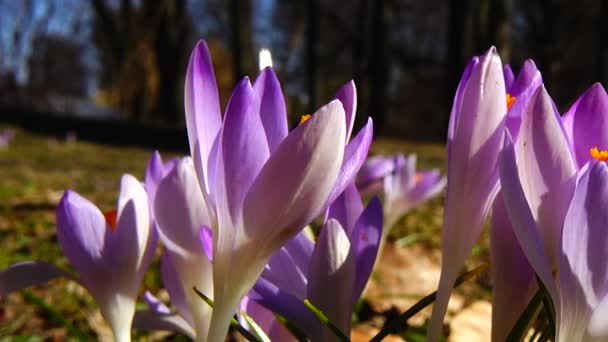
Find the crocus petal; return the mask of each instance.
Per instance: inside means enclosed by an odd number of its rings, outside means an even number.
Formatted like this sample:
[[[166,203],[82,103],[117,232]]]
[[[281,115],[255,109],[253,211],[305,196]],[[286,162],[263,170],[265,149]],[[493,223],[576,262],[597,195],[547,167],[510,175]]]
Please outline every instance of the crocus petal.
[[[526,198],[534,218],[538,224],[545,251],[553,266],[557,266],[557,253],[564,217],[573,194],[576,177],[576,166],[569,146],[561,125],[559,116],[545,88],[541,85],[532,97],[523,118],[519,138],[515,145],[520,181]]]
[[[203,226],[200,230],[200,239],[203,250],[209,261],[212,262],[213,258],[213,243],[212,232],[211,228],[207,227],[208,226]]]
[[[33,286],[42,284],[59,277],[65,277],[71,279],[71,275],[63,270],[52,264],[41,261],[24,261],[13,264],[0,272],[0,297],[6,296],[9,293]]]
[[[356,184],[362,194],[368,194],[373,195],[372,191],[376,190],[380,192],[381,188],[374,186],[374,183],[378,183],[386,175],[394,170],[394,158],[378,155],[376,156],[368,157],[364,164],[359,171],[356,177]]]
[[[540,279],[544,284],[552,298],[557,312],[559,311],[559,298],[557,292],[556,284],[553,278],[550,260],[545,252],[539,231],[525,196],[518,173],[514,145],[508,132],[505,136],[505,144],[500,159],[500,172],[501,190],[504,202],[513,231],[526,257]]]
[[[506,121],[506,125],[514,140],[516,141],[519,135],[519,130],[521,125],[522,117],[528,105],[529,101],[537,88],[542,84],[542,77],[534,62],[530,58],[524,62],[516,80],[510,85],[506,86],[507,92],[516,99],[508,111]]]
[[[171,310],[158,298],[148,291],[147,290],[144,294],[144,299],[146,303],[150,309],[151,310],[159,314],[170,314]]]
[[[371,118],[369,118],[366,126],[362,128],[346,147],[344,154],[344,160],[335,184],[333,189],[327,201],[328,204],[334,202],[335,200],[354,179],[355,176],[364,163],[371,145],[373,134],[373,123]]]
[[[354,252],[351,248],[351,243],[343,228],[338,221],[331,219],[323,226],[311,259],[309,271],[308,296],[311,302],[316,306],[345,334],[349,334],[351,325],[354,283],[356,275],[356,262]],[[334,336],[330,331],[325,331],[325,336]]]
[[[493,47],[484,56],[470,63],[460,84],[454,102],[448,135],[448,184],[446,197],[442,235],[443,250],[442,259],[442,269],[437,296],[426,339],[433,342],[438,340],[450,293],[458,272],[479,236],[485,219],[498,188],[498,178],[497,161],[502,142],[504,119],[507,110],[506,104],[504,80],[501,61]]]
[[[505,85],[507,89],[509,89],[513,83],[515,79],[515,77],[510,65],[506,64],[505,64],[503,68],[503,73],[505,81]]]
[[[95,205],[75,192],[68,190],[64,194],[57,208],[57,238],[64,254],[72,266],[76,269],[86,286],[96,283],[90,276],[100,271],[102,260],[102,255],[104,247],[105,233],[109,228],[103,215]]]
[[[267,66],[256,79],[253,86],[254,93],[257,100],[260,104],[259,113],[264,129],[271,154],[288,134],[288,126],[286,108],[283,95],[280,84],[272,68]]]
[[[494,202],[492,210],[490,238],[491,277],[493,286],[492,295],[492,341],[504,341],[525,309],[538,288],[534,272],[519,244],[511,226],[501,193],[499,193]]]
[[[414,188],[410,191],[410,197],[412,201],[416,206],[428,200],[433,197],[437,196],[445,187],[447,183],[447,179],[440,176],[439,170],[435,169],[427,171],[419,171],[416,176],[418,179],[416,183]]]
[[[117,210],[117,216],[116,229],[113,233],[109,230],[106,231],[106,249],[104,252],[104,257],[115,260],[116,265],[130,265],[132,271],[138,271],[138,277],[143,277],[143,273],[147,268],[151,260],[151,250],[155,249],[156,241],[156,237],[150,228],[151,223],[150,218],[147,195],[142,185],[136,178],[131,175],[122,175]]]
[[[145,188],[149,201],[149,207],[153,209],[156,192],[159,183],[175,166],[178,160],[173,159],[165,164],[162,160],[160,153],[158,151],[154,151],[152,156],[147,166],[145,174]]]
[[[593,159],[589,152],[591,148],[596,147],[602,150],[608,149],[608,95],[600,83],[596,83],[577,100],[563,117],[564,128],[571,144],[579,167],[581,167],[590,160]]]
[[[329,207],[326,221],[331,218],[335,219],[344,227],[349,237],[359,217],[363,211],[363,204],[359,193],[354,183],[351,183],[344,191]]]
[[[272,255],[261,276],[280,288],[285,290],[299,299],[303,301],[306,297],[307,278],[310,259],[314,248],[314,243],[307,237],[305,232],[301,232],[291,239],[279,250]]]
[[[590,320],[588,331],[589,335],[593,337],[604,337],[608,336],[608,295],[606,295],[599,303],[595,308]]]
[[[183,158],[178,161],[176,166],[158,184],[156,199],[154,205],[154,215],[156,219],[161,239],[166,248],[177,254],[184,255],[191,253],[197,254],[202,251],[199,239],[199,231],[202,225],[210,225],[210,220],[194,169],[191,158]]]
[[[354,226],[350,239],[354,251],[356,256],[356,276],[353,293],[353,305],[357,302],[368,281],[377,258],[380,245],[380,240],[382,236],[383,222],[383,216],[382,205],[378,197],[372,198]]]
[[[461,79],[457,88],[456,93],[454,98],[454,102],[451,110],[449,122],[448,127],[447,145],[448,151],[448,159],[451,154],[450,151],[451,142],[454,140],[457,128],[460,115],[463,97],[473,71],[477,67],[480,62],[480,57],[474,57],[469,62],[465,68]]]
[[[308,336],[313,341],[317,341],[321,339],[320,335],[321,325],[316,317],[304,304],[301,300],[286,292],[265,279],[261,278],[256,282],[248,297],[270,310],[285,317]]]
[[[605,230],[608,223],[608,168],[604,162],[592,162],[587,172],[582,176],[577,186],[565,219],[563,232],[562,243],[563,256],[559,273],[561,300],[561,319],[559,323],[559,335],[561,341],[578,341],[585,334],[594,309],[604,298],[608,293],[608,268],[605,261],[608,257],[608,235]]]
[[[337,93],[335,99],[340,100],[344,108],[345,113],[346,131],[346,138],[345,143],[347,143],[350,138],[353,129],[355,118],[357,106],[357,94],[355,84],[353,80],[351,80],[342,87]]]
[[[292,131],[267,161],[245,198],[243,215],[244,226],[248,234],[264,241],[274,234],[282,234],[282,239],[274,239],[278,247],[319,214],[338,176],[344,154],[343,142],[345,133],[344,124],[344,113],[341,103],[336,100],[323,107],[307,121]],[[269,247],[269,251],[277,249]]]
[[[203,166],[204,179],[205,181],[203,185],[208,183],[207,173],[208,171],[206,167],[213,142],[219,132],[221,125],[221,116],[218,92],[209,50],[205,42],[201,40],[196,45],[191,55],[188,66],[185,83],[185,109],[186,121],[191,152],[194,152],[196,144],[198,143],[198,154],[192,156],[200,159]]]
[[[233,93],[228,105],[221,134],[220,146],[223,164],[223,181],[225,185],[225,198],[228,209],[234,223],[238,223],[240,219],[243,198],[269,156],[268,144],[261,119],[255,105],[256,100],[253,89],[247,77],[238,84]]]
[[[175,307],[180,315],[192,326],[194,326],[192,315],[186,297],[185,290],[181,283],[179,275],[174,265],[170,254],[165,252],[161,257],[160,266],[161,276],[163,284],[169,295],[171,302]]]
[[[180,316],[176,314],[159,314],[158,312],[151,310],[140,310],[135,313],[133,324],[134,328],[146,331],[155,331],[160,330],[177,332],[194,340],[196,336],[194,331],[190,325]]]

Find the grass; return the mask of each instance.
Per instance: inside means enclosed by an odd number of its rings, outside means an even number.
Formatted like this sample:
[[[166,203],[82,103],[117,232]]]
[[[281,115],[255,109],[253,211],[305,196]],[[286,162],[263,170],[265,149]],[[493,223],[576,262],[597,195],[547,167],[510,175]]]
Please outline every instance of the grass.
[[[103,210],[114,208],[121,174],[129,172],[142,181],[145,167],[152,151],[147,149],[104,146],[84,142],[41,136],[17,129],[16,137],[7,148],[0,148],[0,250],[0,270],[17,261],[38,259],[52,262],[67,270],[71,268],[62,254],[56,241],[54,210],[65,189],[72,189],[94,202]],[[48,284],[32,288],[0,299],[0,336],[13,336],[1,338],[0,342],[20,341],[97,339],[96,330],[90,326],[96,313],[96,304],[83,288],[71,282],[56,280]],[[392,237],[397,240],[405,238],[404,245],[421,244],[432,250],[439,247],[442,216],[442,198],[426,203],[405,216],[393,230]],[[418,154],[418,166],[424,168],[437,167],[445,171],[445,148],[440,144],[416,144],[393,140],[379,140],[374,143],[371,153],[390,153],[401,152]],[[146,276],[143,287],[156,293],[161,286],[157,262]],[[145,341],[155,339],[144,333],[136,333],[135,340]],[[486,247],[478,247],[478,258],[486,258]]]

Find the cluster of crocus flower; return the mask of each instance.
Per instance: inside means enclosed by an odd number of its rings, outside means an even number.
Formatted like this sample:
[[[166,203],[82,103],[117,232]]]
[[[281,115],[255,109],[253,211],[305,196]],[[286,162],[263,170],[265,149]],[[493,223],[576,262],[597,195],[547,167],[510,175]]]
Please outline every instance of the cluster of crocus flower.
[[[304,118],[290,133],[282,90],[271,68],[263,69],[252,85],[247,77],[237,85],[222,117],[210,54],[205,43],[199,41],[190,58],[185,83],[185,109],[191,155],[166,162],[155,152],[147,166],[144,184],[128,174],[122,177],[117,209],[103,213],[94,204],[68,189],[57,207],[57,239],[78,277],[46,262],[20,262],[0,272],[0,295],[63,276],[81,283],[96,300],[117,341],[129,341],[131,328],[174,330],[199,341],[223,341],[235,314],[243,327],[279,341],[294,340],[275,313],[311,341],[326,341],[350,334],[352,310],[365,287],[389,228],[407,211],[441,192],[446,183],[437,170],[416,171],[416,155],[376,156],[366,160],[372,137],[371,120],[351,139],[357,104],[356,90],[353,81],[343,86],[332,101]],[[532,61],[526,61],[516,78],[508,65],[504,67],[494,47],[468,64],[456,92],[448,129],[447,156],[447,188],[442,236],[443,246],[442,272],[426,340],[438,341],[452,287],[487,218],[491,216],[490,251],[493,284],[492,341],[504,341],[538,292],[543,290],[551,301],[556,341],[600,341],[608,339],[608,165],[608,95],[599,83],[591,87],[561,117],[543,84],[540,73]],[[155,254],[158,239],[162,243],[161,276],[176,313],[148,291],[144,296],[150,310],[134,310],[143,277]],[[316,241],[305,228],[320,216],[323,220]],[[383,192],[383,204],[375,196],[365,206],[360,194],[368,195]],[[200,292],[213,301],[212,306],[199,297]],[[319,311],[331,324],[319,320]]]
[[[149,163],[143,185],[130,175],[123,176],[117,210],[102,213],[96,206],[73,191],[66,192],[57,209],[57,235],[65,255],[79,275],[78,279],[96,300],[117,341],[129,341],[131,326],[143,329],[172,329],[200,341],[224,341],[231,320],[240,306],[262,322],[269,312],[263,306],[279,311],[284,309],[272,305],[273,294],[262,289],[280,288],[299,275],[302,269],[294,268],[278,284],[269,275],[276,271],[277,260],[286,254],[298,261],[294,266],[306,268],[304,294],[293,293],[296,310],[302,310],[302,299],[308,298],[337,321],[344,334],[349,334],[352,310],[368,279],[375,261],[382,225],[381,205],[374,199],[364,210],[353,181],[367,156],[372,137],[372,119],[351,139],[357,103],[356,90],[352,81],[343,86],[332,100],[289,132],[285,104],[280,85],[271,68],[264,69],[252,85],[246,77],[236,87],[222,116],[210,54],[204,41],[196,45],[189,62],[185,85],[185,109],[191,155],[164,162],[156,152]],[[22,262],[0,272],[0,295],[62,276],[72,277],[65,271],[45,262]],[[135,312],[135,304],[144,273],[152,261],[158,237],[164,248],[161,263],[161,275],[177,314],[150,293],[144,294],[151,310]],[[326,219],[316,244],[299,232],[315,219],[325,214]],[[213,300],[213,308],[198,297],[193,287]],[[299,242],[306,253],[301,255],[290,247]],[[337,301],[329,306],[325,299],[336,294]],[[320,334],[320,329],[308,330],[302,325],[306,334]],[[342,286],[352,286],[349,292],[342,291]]]
[[[480,233],[487,215],[492,214],[490,251],[493,283],[492,341],[504,341],[541,285],[549,295],[555,312],[555,341],[598,341],[608,339],[608,275],[606,265],[608,246],[606,199],[608,194],[606,161],[608,142],[606,126],[608,115],[608,97],[601,85],[596,84],[582,96],[562,118],[542,83],[540,74],[532,62],[527,60],[516,80],[509,66],[504,68],[494,48],[484,55],[473,59],[466,68],[455,97],[448,133],[448,182],[444,216],[442,273],[435,305],[427,336],[428,341],[437,341],[450,293],[458,272]]]
[[[391,229],[407,212],[441,193],[447,183],[445,177],[441,177],[438,169],[424,170],[416,170],[417,155],[412,154],[407,157],[400,153],[392,156],[377,155],[368,158],[356,177],[356,183],[362,193],[367,195],[383,193],[384,226],[381,244],[383,244]]]

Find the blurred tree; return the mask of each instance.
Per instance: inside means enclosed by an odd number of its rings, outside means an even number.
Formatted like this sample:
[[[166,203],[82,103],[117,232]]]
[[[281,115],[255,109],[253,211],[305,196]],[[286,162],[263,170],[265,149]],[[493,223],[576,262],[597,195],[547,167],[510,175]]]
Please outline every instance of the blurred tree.
[[[34,44],[37,48],[36,53],[31,56],[28,61],[28,67],[30,75],[27,87],[38,93],[44,92],[79,97],[84,97],[86,94],[86,75],[87,71],[83,63],[81,56],[81,48],[76,42],[60,37],[38,35],[34,41]]]
[[[186,13],[186,0],[166,0],[162,1],[148,0],[137,1],[121,0],[119,6],[113,8],[108,0],[91,0],[96,15],[94,40],[98,46],[103,71],[100,78],[102,89],[99,96],[100,100],[120,108],[133,117],[161,118],[169,122],[181,121],[183,111],[182,96],[182,83],[189,45],[193,38],[193,28],[190,18]]]

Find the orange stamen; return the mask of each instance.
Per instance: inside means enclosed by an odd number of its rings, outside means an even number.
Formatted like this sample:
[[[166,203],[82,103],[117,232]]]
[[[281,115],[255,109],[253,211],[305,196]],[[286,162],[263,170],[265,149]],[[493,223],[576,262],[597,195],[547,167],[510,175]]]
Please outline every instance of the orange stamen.
[[[106,221],[108,224],[112,232],[114,232],[116,229],[117,217],[117,211],[116,209],[112,209],[103,213],[104,216]]]
[[[304,114],[303,116],[302,114],[299,124],[301,124],[305,122],[310,119],[311,115],[309,114]]]
[[[608,151],[604,150],[600,150],[596,147],[594,147],[590,149],[590,153],[592,157],[598,160],[603,162],[608,161]]]
[[[509,110],[515,102],[516,101],[516,97],[512,96],[508,93],[506,93],[506,97],[507,109]]]
[[[422,181],[423,177],[421,173],[417,173],[415,176],[415,184],[417,184]]]

